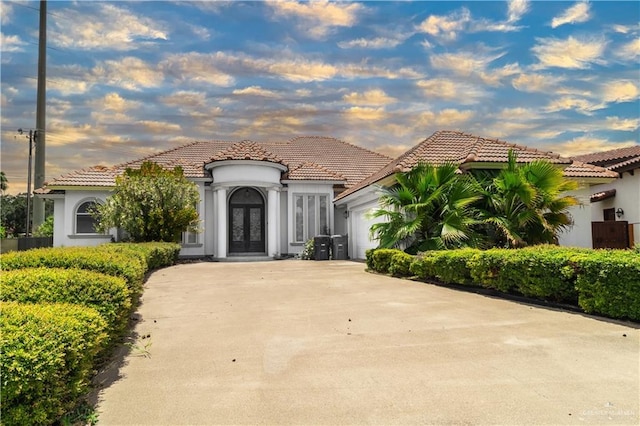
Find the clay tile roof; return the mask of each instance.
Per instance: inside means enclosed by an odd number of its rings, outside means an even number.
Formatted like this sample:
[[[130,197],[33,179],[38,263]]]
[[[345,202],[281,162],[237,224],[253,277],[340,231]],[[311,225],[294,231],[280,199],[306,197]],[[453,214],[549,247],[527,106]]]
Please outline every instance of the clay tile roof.
[[[264,161],[282,164],[283,162],[281,158],[274,154],[265,150],[261,145],[255,142],[245,140],[240,142],[234,143],[226,149],[215,154],[208,162],[227,160],[247,160]]]
[[[640,161],[640,145],[636,145],[630,147],[622,148],[599,152],[576,156],[572,159],[582,162],[609,168],[609,169],[613,170],[634,164],[638,164]]]
[[[572,162],[570,158],[564,158],[555,153],[542,151],[524,146],[513,144],[496,139],[491,139],[457,131],[442,130],[435,133],[396,159],[389,163],[385,167],[339,195],[337,199],[343,198],[348,195],[398,172],[408,171],[421,162],[436,164],[452,162],[462,165],[466,164],[476,168],[481,168],[483,163],[487,164],[504,163],[508,161],[509,149],[516,152],[518,162],[529,162],[543,159],[556,164],[569,166]],[[575,177],[580,176],[579,173],[608,177],[614,177],[605,170],[585,166],[575,170]]]
[[[597,202],[602,201],[606,199],[614,197],[616,194],[616,189],[609,189],[611,190],[607,190],[592,194],[590,197],[590,202]]]
[[[334,181],[346,181],[346,179],[340,174],[312,162],[305,162],[292,168],[289,171],[282,179],[295,180],[311,180]]]
[[[566,167],[563,171],[564,175],[569,178],[615,178],[619,177],[618,173],[614,171],[602,167],[589,164],[578,161],[574,161],[570,166]]]
[[[304,163],[312,163],[324,171],[313,172],[318,175],[323,174],[327,177],[331,176],[331,180],[343,180],[346,188],[352,186],[381,168],[392,159],[388,157],[330,137],[306,136],[284,141],[261,142],[245,141],[237,142],[215,140],[209,141],[198,141],[109,168],[100,169],[101,167],[76,171],[57,178],[48,183],[49,187],[85,186],[112,187],[115,183],[115,177],[123,173],[127,167],[137,168],[145,161],[151,161],[168,168],[181,166],[186,176],[192,178],[211,178],[204,166],[207,162],[223,160],[242,160],[247,159],[280,163],[292,170]],[[299,176],[304,176],[301,168]]]

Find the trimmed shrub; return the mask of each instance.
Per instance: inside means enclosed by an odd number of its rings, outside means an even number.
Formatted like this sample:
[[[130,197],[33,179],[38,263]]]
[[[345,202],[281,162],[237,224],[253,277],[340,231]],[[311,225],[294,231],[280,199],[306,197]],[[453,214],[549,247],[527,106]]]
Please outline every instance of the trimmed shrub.
[[[124,279],[119,277],[110,276],[97,272],[75,269],[45,268],[29,268],[3,272],[0,276],[0,301],[14,301],[24,303],[71,303],[91,307],[98,311],[108,324],[110,334],[115,335],[124,330],[127,324],[131,306],[130,292]]]
[[[96,247],[68,247],[42,248],[19,252],[4,253],[0,259],[2,270],[10,270],[41,267],[52,268],[73,268],[90,270],[124,278],[133,294],[138,294],[142,288],[142,283],[147,266],[141,254],[133,257],[131,252],[126,253],[122,251],[107,249],[102,246]]]
[[[173,265],[177,260],[181,248],[180,244],[175,243],[157,242],[150,242],[146,243],[110,243],[100,246],[101,249],[118,252],[127,253],[134,253],[139,256],[141,255],[145,262],[148,270],[152,270]]]
[[[394,276],[402,277],[411,275],[410,266],[415,257],[404,252],[399,252],[392,255],[389,268],[389,272]]]
[[[514,288],[522,295],[545,300],[560,302],[567,302],[577,305],[577,296],[575,288],[576,278],[576,269],[570,265],[570,258],[577,250],[562,248],[555,246],[536,246],[517,250],[510,250],[504,253],[504,266],[500,271],[501,281]]]
[[[434,259],[433,252],[423,252],[415,256],[413,261],[410,265],[410,272],[414,275],[423,280],[432,280],[435,278]]]
[[[612,317],[640,321],[640,257],[632,251],[612,250],[599,250],[587,253],[575,253],[571,260],[577,270],[577,279],[576,283],[579,305],[585,312],[601,314]]]
[[[486,288],[492,288],[506,293],[513,292],[517,284],[509,280],[505,280],[505,276],[501,273],[507,266],[506,261],[517,249],[492,249],[484,251],[479,251],[468,260],[467,265],[470,270],[471,277],[474,282]]]
[[[28,425],[51,424],[74,406],[78,399],[87,391],[95,355],[100,351],[107,336],[104,332],[106,325],[99,313],[91,308],[68,304],[21,304],[13,302],[4,302],[0,321],[2,356],[0,363],[2,371],[2,390],[1,397],[3,425]]]
[[[373,270],[373,254],[375,253],[376,249],[369,249],[365,251],[365,259],[366,265],[368,270]]]
[[[453,284],[471,285],[474,283],[468,263],[480,250],[474,249],[456,249],[458,250],[440,251],[432,253],[433,259],[433,271],[436,277],[444,283]]]
[[[400,250],[396,249],[376,249],[372,254],[373,270],[380,273],[390,273],[389,269],[391,264],[392,257],[398,253],[405,253]]]

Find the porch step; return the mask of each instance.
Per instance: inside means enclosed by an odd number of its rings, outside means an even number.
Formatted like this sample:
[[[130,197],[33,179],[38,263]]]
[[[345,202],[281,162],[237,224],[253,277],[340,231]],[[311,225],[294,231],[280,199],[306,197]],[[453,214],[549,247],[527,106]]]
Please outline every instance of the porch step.
[[[235,255],[233,256],[229,256],[225,258],[218,258],[215,260],[222,262],[253,262],[270,261],[275,260],[271,257],[266,255]]]

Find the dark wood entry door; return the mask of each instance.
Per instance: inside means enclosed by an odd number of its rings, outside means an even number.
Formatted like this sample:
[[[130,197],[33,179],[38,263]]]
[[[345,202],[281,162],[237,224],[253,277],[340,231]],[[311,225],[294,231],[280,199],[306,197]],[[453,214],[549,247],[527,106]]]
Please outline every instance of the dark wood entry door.
[[[265,251],[265,236],[264,225],[265,221],[264,204],[262,197],[256,190],[249,188],[237,190],[231,197],[229,209],[230,226],[229,233],[229,248],[231,253],[261,253]]]

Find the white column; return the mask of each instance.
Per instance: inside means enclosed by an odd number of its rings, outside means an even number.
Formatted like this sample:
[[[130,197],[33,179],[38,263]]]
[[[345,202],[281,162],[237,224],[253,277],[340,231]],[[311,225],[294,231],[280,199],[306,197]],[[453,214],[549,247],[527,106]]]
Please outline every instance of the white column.
[[[267,235],[268,249],[267,256],[275,256],[277,252],[278,240],[277,228],[278,222],[278,214],[279,206],[278,193],[275,188],[269,188],[268,193],[267,208],[268,214],[267,218],[268,222]]]
[[[227,258],[227,192],[226,188],[220,188],[216,190],[217,196],[217,208],[218,206],[217,215],[217,258]]]

